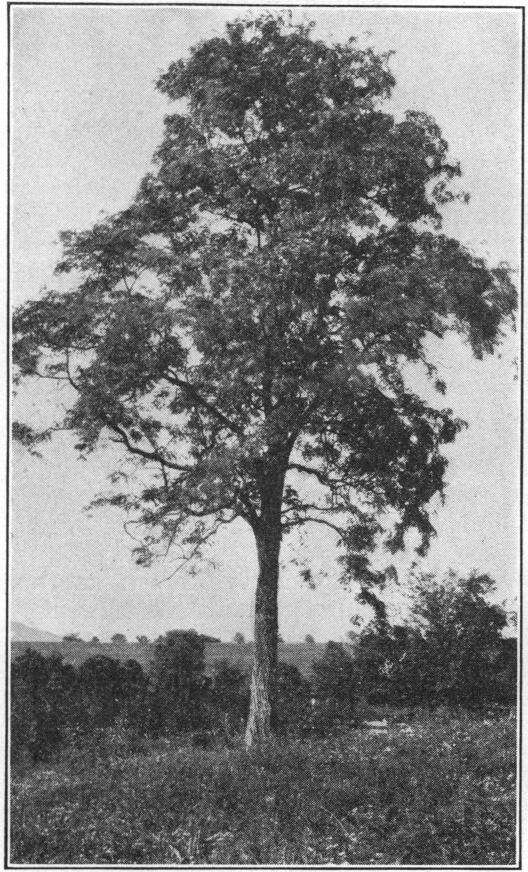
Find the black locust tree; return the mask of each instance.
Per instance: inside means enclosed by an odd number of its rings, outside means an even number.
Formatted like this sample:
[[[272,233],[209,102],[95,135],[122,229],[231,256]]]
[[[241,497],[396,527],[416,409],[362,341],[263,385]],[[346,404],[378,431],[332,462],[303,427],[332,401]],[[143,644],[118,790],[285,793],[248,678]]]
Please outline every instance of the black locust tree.
[[[224,36],[201,42],[159,78],[157,86],[177,107],[165,120],[163,140],[131,206],[86,230],[62,233],[63,255],[56,272],[72,276],[70,290],[49,290],[14,314],[14,357],[20,376],[64,380],[73,399],[56,427],[38,433],[23,422],[15,426],[16,435],[28,445],[60,428],[74,431],[81,456],[112,439],[131,463],[114,469],[111,492],[99,501],[123,507],[145,535],[135,554],[142,565],[173,545],[190,558],[223,526],[242,518],[254,533],[259,566],[255,605],[255,645],[247,744],[267,737],[274,728],[277,663],[279,558],[282,538],[300,525],[323,525],[336,532],[344,581],[358,584],[360,599],[377,607],[385,573],[373,568],[370,557],[375,548],[402,549],[406,530],[418,530],[423,554],[434,532],[427,506],[442,493],[446,463],[441,447],[452,441],[462,425],[449,409],[432,408],[408,386],[407,366],[423,366],[441,393],[444,389],[428,352],[428,341],[453,329],[467,338],[477,358],[494,350],[516,301],[507,268],[491,268],[441,231],[441,206],[459,196],[452,183],[460,173],[435,122],[423,112],[409,111],[398,121],[383,107],[395,84],[386,55],[359,48],[355,40],[332,47],[315,38],[311,25],[293,25],[276,15],[228,23]]]

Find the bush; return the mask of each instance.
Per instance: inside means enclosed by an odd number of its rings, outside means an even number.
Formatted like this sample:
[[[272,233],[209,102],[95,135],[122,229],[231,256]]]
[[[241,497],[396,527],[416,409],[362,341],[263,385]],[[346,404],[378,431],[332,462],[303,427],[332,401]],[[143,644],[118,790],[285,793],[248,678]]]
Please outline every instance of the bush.
[[[16,764],[28,759],[33,762],[47,760],[63,741],[71,714],[75,692],[76,677],[74,667],[63,663],[61,655],[44,656],[29,647],[25,653],[14,660],[11,667],[11,751],[13,762]]]
[[[351,721],[354,715],[354,709],[357,696],[356,675],[353,660],[342,644],[330,641],[326,646],[322,657],[312,663],[312,685],[316,702],[316,707],[314,711],[314,726],[318,729],[325,731],[332,725],[338,726]]]
[[[77,688],[77,725],[83,729],[90,731],[96,728],[104,728],[116,723],[118,719],[136,729],[146,728],[147,691],[148,683],[140,664],[130,659],[123,664],[113,658],[101,654],[87,659],[78,669]]]
[[[120,689],[121,669],[119,661],[105,655],[98,655],[87,659],[78,668],[78,690],[77,725],[90,730],[108,726],[117,719],[121,708]]]
[[[288,733],[293,734],[298,733],[305,728],[310,711],[311,692],[309,683],[294,665],[282,662],[278,664],[277,687],[277,722],[276,726],[279,733]]]
[[[452,571],[439,581],[431,575],[420,575],[414,579],[411,619],[420,634],[410,663],[417,692],[421,690],[423,699],[433,699],[435,703],[442,703],[478,707],[485,706],[495,698],[496,690],[497,666],[503,646],[502,632],[508,623],[507,612],[499,605],[490,603],[488,599],[495,586],[489,576],[472,573],[466,578],[459,578]]]
[[[215,669],[210,686],[209,699],[212,723],[218,728],[223,729],[228,736],[237,732],[241,732],[248,713],[249,703],[249,676],[238,667],[231,664],[226,660],[220,660],[215,665]]]
[[[205,675],[204,640],[196,631],[181,631],[175,630],[167,633],[155,642],[150,673],[151,690],[150,697],[151,725],[154,735],[171,734],[203,727],[207,721],[207,702],[206,698],[209,682]]]
[[[423,703],[422,689],[416,687],[417,677],[414,673],[416,662],[416,653],[421,644],[421,639],[415,630],[406,626],[380,627],[374,624],[368,626],[359,637],[354,650],[354,661],[355,683],[358,695],[369,704],[378,705],[402,705]]]
[[[125,724],[137,731],[144,732],[148,730],[149,722],[149,678],[144,672],[142,667],[135,659],[128,659],[121,667],[121,696],[122,704],[121,713]]]

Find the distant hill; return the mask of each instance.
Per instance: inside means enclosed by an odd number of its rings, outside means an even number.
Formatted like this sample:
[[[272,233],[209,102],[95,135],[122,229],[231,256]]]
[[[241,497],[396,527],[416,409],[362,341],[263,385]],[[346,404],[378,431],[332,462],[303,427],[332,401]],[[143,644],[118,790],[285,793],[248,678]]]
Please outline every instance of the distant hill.
[[[10,634],[12,642],[61,642],[61,637],[50,632],[46,631],[15,621],[11,621],[10,626]]]
[[[45,656],[61,653],[65,661],[77,666],[90,657],[104,655],[123,661],[134,659],[147,669],[152,656],[152,644],[129,643],[123,644],[101,643],[97,645],[81,641],[75,642],[28,640],[12,640],[12,656],[16,657],[23,653],[31,641],[31,647]],[[206,643],[205,652],[206,671],[211,673],[215,663],[224,660],[246,672],[250,671],[252,665],[253,647],[251,643],[243,644],[215,642]],[[322,658],[326,644],[320,643],[311,644],[303,643],[281,643],[279,647],[279,661],[295,665],[306,678],[310,675],[313,661]],[[351,650],[351,646],[345,645],[346,649]]]

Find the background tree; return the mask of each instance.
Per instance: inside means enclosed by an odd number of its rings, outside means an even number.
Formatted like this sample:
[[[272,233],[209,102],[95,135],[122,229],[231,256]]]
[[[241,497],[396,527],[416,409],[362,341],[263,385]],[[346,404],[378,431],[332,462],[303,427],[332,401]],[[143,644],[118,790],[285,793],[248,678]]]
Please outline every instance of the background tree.
[[[125,635],[121,633],[115,633],[111,636],[111,640],[110,640],[113,645],[122,645],[127,644],[127,639]]]
[[[242,645],[246,644],[245,643],[245,639],[244,635],[240,632],[236,632],[234,636],[234,640],[235,644]]]
[[[120,667],[120,686],[119,690],[121,705],[121,716],[124,726],[141,733],[145,733],[149,725],[149,680],[140,663],[133,659],[127,659]]]
[[[381,541],[393,552],[404,546],[405,531],[416,528],[423,555],[434,532],[427,509],[432,498],[442,492],[447,461],[441,452],[463,426],[448,409],[433,409],[410,389],[406,375],[410,364],[424,367],[440,393],[445,389],[429,359],[428,340],[454,329],[466,337],[477,357],[492,351],[516,302],[507,268],[491,268],[441,231],[440,206],[460,196],[449,185],[460,173],[435,122],[423,112],[408,111],[400,121],[382,107],[395,85],[386,56],[355,45],[329,46],[312,37],[310,25],[292,26],[276,15],[228,24],[225,36],[203,41],[159,78],[158,88],[180,107],[165,119],[165,136],[131,206],[88,230],[61,234],[64,253],[57,272],[71,275],[74,287],[64,292],[51,291],[18,309],[14,318],[14,355],[20,376],[64,380],[72,389],[72,402],[57,428],[74,430],[81,457],[109,438],[131,462],[113,471],[113,491],[99,501],[123,507],[146,535],[135,556],[146,565],[157,551],[179,546],[182,560],[193,558],[220,527],[241,518],[254,532],[259,565],[255,605],[254,661],[247,741],[267,736],[273,726],[277,667],[277,596],[281,539],[300,524],[324,525],[335,532],[340,549],[344,583],[358,583],[362,600],[380,608],[376,590],[387,574],[370,566],[369,555]],[[14,434],[28,446],[49,436],[54,428],[39,433],[18,422]]]
[[[68,633],[63,636],[62,641],[66,643],[71,643],[73,642],[78,643],[82,642],[82,641],[78,633]]]
[[[388,622],[370,624],[360,636],[354,651],[354,664],[357,692],[370,702],[415,705],[460,705],[477,708],[493,702],[512,703],[516,697],[516,640],[504,637],[503,632],[508,622],[508,614],[503,606],[489,601],[496,585],[489,576],[475,572],[466,577],[459,577],[452,571],[439,580],[432,574],[413,575],[409,585],[410,610],[404,625],[391,627]]]
[[[203,725],[206,706],[206,694],[209,684],[205,675],[204,638],[194,630],[185,631],[173,630],[158,638],[154,644],[153,657],[150,669],[151,691],[151,703],[154,731],[159,726],[169,733],[175,733]]]
[[[139,635],[137,636],[136,637],[137,643],[141,645],[146,645],[150,644],[150,642],[149,638],[145,635]]]
[[[310,645],[315,645],[315,640],[312,634],[306,634],[305,639],[305,644]]]
[[[504,608],[489,599],[495,588],[494,582],[488,575],[472,572],[466,577],[460,577],[451,570],[443,579],[437,579],[431,574],[418,574],[412,581],[411,625],[416,629],[415,644],[411,649],[406,670],[412,670],[417,693],[437,703],[460,704],[479,707],[503,694],[505,673],[510,666],[510,701],[514,701],[516,693],[516,659],[507,657],[510,647],[502,634],[508,623],[508,615]]]

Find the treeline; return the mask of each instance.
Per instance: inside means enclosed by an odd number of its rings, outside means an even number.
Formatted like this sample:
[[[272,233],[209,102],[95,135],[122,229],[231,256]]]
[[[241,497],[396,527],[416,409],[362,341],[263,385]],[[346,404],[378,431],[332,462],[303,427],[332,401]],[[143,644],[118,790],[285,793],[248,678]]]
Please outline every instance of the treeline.
[[[408,618],[399,626],[380,618],[365,628],[352,647],[329,641],[322,656],[313,662],[310,680],[304,678],[294,665],[279,664],[276,731],[280,733],[321,733],[357,725],[370,706],[487,708],[493,705],[510,705],[516,700],[516,640],[503,635],[509,616],[503,607],[487,602],[493,585],[489,577],[472,574],[466,580],[450,575],[440,583],[431,576],[415,578]],[[103,654],[91,657],[77,667],[65,663],[58,653],[47,657],[30,648],[11,663],[11,750],[13,762],[38,762],[65,745],[92,743],[116,726],[131,740],[191,733],[195,742],[206,744],[217,736],[227,739],[241,735],[249,703],[249,676],[237,666],[224,661],[216,662],[212,675],[206,674],[204,651],[207,638],[193,631],[171,631],[153,643],[151,664],[145,669],[133,659],[123,662]]]

